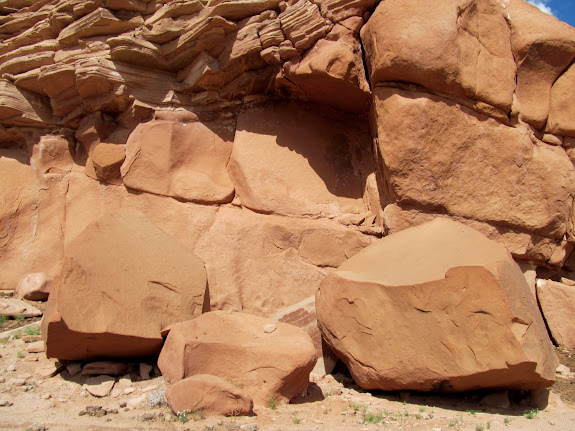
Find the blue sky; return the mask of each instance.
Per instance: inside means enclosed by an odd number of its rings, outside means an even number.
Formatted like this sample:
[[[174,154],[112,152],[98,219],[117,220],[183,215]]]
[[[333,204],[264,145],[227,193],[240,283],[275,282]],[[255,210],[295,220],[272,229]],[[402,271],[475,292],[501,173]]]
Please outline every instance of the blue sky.
[[[526,0],[530,3],[538,7],[545,12],[549,13],[553,15],[559,19],[566,22],[575,27],[575,0]]]

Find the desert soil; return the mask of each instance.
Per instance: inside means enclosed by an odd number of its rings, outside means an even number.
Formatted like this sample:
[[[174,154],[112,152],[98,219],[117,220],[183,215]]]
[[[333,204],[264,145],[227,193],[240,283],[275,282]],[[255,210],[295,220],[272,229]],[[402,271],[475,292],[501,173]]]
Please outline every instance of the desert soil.
[[[26,332],[25,328],[19,333],[0,336],[0,430],[56,431],[99,430],[167,430],[171,431],[198,430],[202,431],[243,429],[249,431],[261,430],[282,431],[356,430],[361,431],[390,430],[446,431],[451,430],[531,430],[575,430],[575,377],[559,379],[552,389],[549,406],[543,411],[533,410],[523,401],[514,404],[508,409],[487,407],[479,402],[484,394],[442,395],[362,392],[344,373],[315,380],[306,394],[291,404],[256,408],[253,417],[202,417],[201,413],[188,414],[184,423],[165,405],[162,393],[165,383],[160,375],[147,380],[140,380],[137,368],[130,374],[116,378],[114,396],[98,398],[91,395],[83,386],[86,376],[78,375],[72,377],[65,367],[56,375],[50,376],[59,364],[45,358],[44,353],[27,353],[27,345],[23,339]],[[562,363],[575,370],[575,352],[558,351]]]

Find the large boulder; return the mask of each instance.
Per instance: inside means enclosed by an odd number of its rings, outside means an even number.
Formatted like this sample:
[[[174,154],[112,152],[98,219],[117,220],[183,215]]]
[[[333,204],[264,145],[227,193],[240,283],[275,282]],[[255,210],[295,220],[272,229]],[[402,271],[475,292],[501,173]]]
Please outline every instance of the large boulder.
[[[562,239],[567,232],[568,239],[573,233],[571,216],[575,187],[575,170],[563,149],[536,140],[528,130],[508,126],[447,99],[421,92],[413,92],[387,87],[379,87],[374,90],[380,162],[390,200],[402,204],[412,204],[430,211],[482,221],[554,239]]]
[[[348,367],[355,381],[365,389],[434,391],[463,391],[484,388],[500,388],[532,390],[548,387],[553,383],[558,362],[537,305],[521,271],[504,248],[471,228],[447,219],[436,220],[389,236],[371,245],[343,264],[323,281],[317,293],[316,302],[318,320],[324,339]]]
[[[522,120],[533,125],[537,128],[544,127],[550,111],[550,102],[552,95],[552,87],[556,81],[572,62],[575,57],[575,28],[563,22],[548,14],[543,13],[537,8],[522,0],[509,0],[501,5],[509,20],[511,32],[511,41],[513,53],[517,64],[517,84],[513,109]],[[551,126],[562,119],[557,117],[557,105],[559,101],[553,102],[554,113]],[[557,98],[560,91],[558,88],[553,96]]]
[[[119,210],[92,223],[67,246],[66,256],[59,282],[50,296],[42,326],[47,356],[63,359],[84,360],[99,358],[125,358],[146,356],[159,354],[163,341],[161,331],[169,325],[198,316],[202,311],[206,286],[206,276],[202,261],[185,247],[159,229],[140,212],[132,210]]]
[[[187,412],[191,414],[202,414],[207,416],[216,415],[237,416],[251,414],[253,407],[253,401],[240,389],[222,378],[211,375],[203,375],[199,374],[187,378],[167,387],[165,393],[166,399],[172,411],[176,414],[183,412]]]
[[[505,112],[509,112],[513,101],[516,68],[510,41],[510,30],[505,18],[499,9],[498,2],[491,0],[434,0],[422,2],[418,0],[388,0],[381,2],[361,32],[372,87],[383,81],[398,81],[418,84],[432,91],[475,99],[496,107]]]
[[[170,383],[175,383],[189,377],[200,374],[210,374],[221,378],[236,386],[253,399],[255,404],[267,406],[271,398],[279,403],[286,402],[305,391],[309,382],[309,375],[313,368],[316,360],[316,353],[312,340],[303,330],[291,325],[256,316],[241,313],[222,311],[212,311],[192,320],[176,324],[171,328],[159,358],[158,365],[165,379]]]
[[[121,168],[123,183],[129,188],[176,198],[180,200],[211,204],[231,202],[234,194],[234,187],[228,175],[226,167],[231,154],[234,129],[223,122],[204,123],[197,121],[180,122],[158,120],[138,125],[129,137],[126,148],[126,159]]]
[[[559,346],[569,349],[575,349],[575,287],[554,281],[539,279],[536,284],[537,298],[552,337]]]

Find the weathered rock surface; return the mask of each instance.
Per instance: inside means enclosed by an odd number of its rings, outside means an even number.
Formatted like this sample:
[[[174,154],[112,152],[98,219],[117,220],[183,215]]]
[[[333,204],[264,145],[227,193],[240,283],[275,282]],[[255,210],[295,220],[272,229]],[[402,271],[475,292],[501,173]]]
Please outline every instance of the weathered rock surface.
[[[181,123],[170,121],[153,121],[139,125],[129,137],[127,145],[127,157],[122,169],[122,180],[128,188],[174,197],[180,200],[209,204],[231,202],[234,195],[234,186],[230,179],[226,168],[231,154],[234,131],[233,125],[220,122],[204,123],[196,121]]]
[[[179,381],[174,384],[167,387],[165,393],[167,401],[170,407],[175,414],[186,411],[200,411],[207,416],[217,415],[232,416],[236,416],[247,415],[251,413],[253,408],[253,400],[237,387],[222,378],[211,375],[206,375],[198,374]]]
[[[552,337],[559,346],[569,349],[575,349],[575,286],[571,286],[549,280],[545,280],[539,279],[536,284],[537,296],[543,314]]]
[[[239,388],[258,405],[267,406],[270,399],[275,399],[278,403],[287,402],[307,388],[309,380],[309,375],[314,366],[316,355],[312,341],[307,334],[300,329],[288,324],[272,322],[273,320],[241,313],[221,311],[212,311],[192,320],[176,324],[171,329],[159,358],[158,365],[165,379],[170,383],[175,383],[189,377],[201,374],[210,374],[223,379]],[[275,329],[270,331],[270,323]]]
[[[236,192],[244,206],[259,212],[289,215],[335,217],[345,212],[358,213],[364,212],[363,198],[366,179],[373,170],[367,151],[369,147],[369,131],[360,124],[322,117],[304,106],[292,103],[248,109],[239,113],[235,140],[229,167],[231,177],[236,187]]]
[[[515,76],[516,68],[511,47],[510,30],[495,1],[487,0],[434,0],[423,3],[416,0],[387,0],[379,5],[367,24],[362,30],[362,40],[365,46],[372,87],[383,81],[398,81],[418,84],[432,91],[466,97],[488,103],[508,113],[511,108],[515,86]]]
[[[555,239],[573,235],[571,216],[573,198],[575,194],[575,170],[562,149],[533,141],[526,130],[507,126],[458,104],[437,96],[385,87],[379,87],[374,90],[376,99],[375,108],[377,114],[379,151],[381,155],[381,169],[386,179],[390,201],[411,204],[449,214],[515,228]],[[477,160],[481,160],[481,168],[477,169]],[[422,116],[429,120],[421,123]]]
[[[223,207],[219,211],[211,228],[197,243],[194,252],[205,261],[209,283],[211,308],[230,310],[271,317],[280,311],[312,296],[329,268],[337,266],[371,243],[372,237],[362,234],[357,230],[346,228],[337,223],[324,220],[307,220],[257,214],[245,209]]]
[[[43,301],[47,300],[50,292],[53,280],[51,277],[44,273],[33,273],[27,275],[21,279],[14,293],[15,297],[21,299],[25,299],[35,301]]]
[[[355,381],[364,389],[439,391],[461,391],[484,388],[533,389],[545,388],[553,384],[557,359],[538,308],[521,271],[503,247],[489,240],[476,231],[453,221],[438,219],[432,222],[389,236],[373,244],[343,264],[321,283],[316,300],[319,325],[326,342],[347,365]]]
[[[158,354],[162,344],[161,330],[169,325],[201,314],[206,286],[206,279],[203,264],[193,253],[160,230],[141,213],[131,210],[122,210],[106,216],[91,224],[67,247],[66,258],[58,284],[51,294],[42,324],[47,356],[63,359],[85,360],[99,358],[127,358]]]

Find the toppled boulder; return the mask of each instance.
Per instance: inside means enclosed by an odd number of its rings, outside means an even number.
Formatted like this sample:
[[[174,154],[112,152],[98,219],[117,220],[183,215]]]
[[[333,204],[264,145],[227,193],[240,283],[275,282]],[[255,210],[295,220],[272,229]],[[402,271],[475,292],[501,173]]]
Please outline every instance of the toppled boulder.
[[[471,228],[449,220],[437,219],[431,222],[388,236],[371,245],[343,264],[322,282],[316,297],[317,317],[325,341],[348,367],[356,383],[365,389],[434,391],[464,391],[485,388],[532,390],[548,387],[553,383],[558,362],[537,306],[521,271],[504,248]]]
[[[206,416],[217,415],[232,416],[246,415],[252,412],[253,406],[253,401],[241,390],[232,384],[222,378],[211,375],[203,375],[199,374],[182,380],[166,388],[166,398],[169,405],[174,413],[200,411]]]
[[[569,349],[575,349],[575,286],[571,286],[562,283],[539,279],[536,285],[537,293],[537,297],[552,337],[559,346]]]
[[[175,383],[183,379],[200,374],[210,374],[221,378],[238,387],[258,405],[268,405],[270,399],[275,399],[278,403],[286,402],[305,391],[309,382],[309,375],[315,364],[316,354],[312,340],[303,330],[291,325],[252,315],[223,311],[212,311],[193,320],[179,323],[173,326],[170,331],[158,360],[158,365],[165,379],[170,383]]]
[[[15,297],[21,299],[25,299],[33,301],[44,301],[48,299],[53,280],[54,279],[47,274],[43,273],[30,273],[21,279],[15,291]]]
[[[83,232],[69,244],[59,282],[50,296],[42,326],[47,356],[75,360],[88,360],[100,358],[129,358],[158,355],[163,341],[161,334],[162,329],[172,324],[190,319],[202,313],[206,283],[205,271],[201,260],[185,247],[159,229],[138,211],[125,209],[105,216],[87,226]]]

